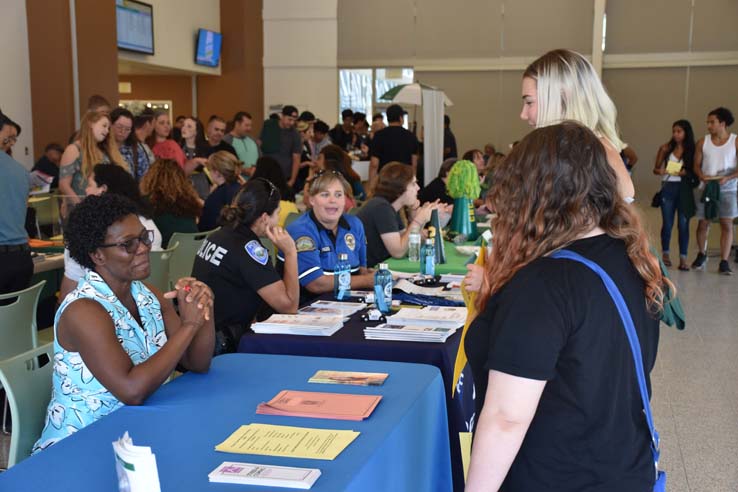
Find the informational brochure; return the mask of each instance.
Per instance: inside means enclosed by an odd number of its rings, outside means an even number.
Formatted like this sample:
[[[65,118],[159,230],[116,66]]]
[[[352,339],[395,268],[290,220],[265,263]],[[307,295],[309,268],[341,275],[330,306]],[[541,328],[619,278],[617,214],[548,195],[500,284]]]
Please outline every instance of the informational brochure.
[[[123,436],[112,443],[114,451],[119,492],[157,492],[161,491],[155,455],[151,452],[151,447],[134,445],[127,431]],[[50,488],[53,490],[53,480]]]
[[[447,328],[458,328],[463,326],[467,315],[467,307],[429,306],[421,309],[403,308],[394,315],[387,318],[387,322],[393,325],[410,325],[437,326]]]
[[[360,421],[369,417],[381,400],[382,395],[352,394],[283,390],[268,402],[262,403],[257,406],[256,414],[330,419]]]
[[[348,430],[336,430],[275,425],[254,423],[240,427],[224,441],[214,448],[218,451],[232,453],[328,460],[333,460],[360,435],[360,432]]]
[[[319,370],[308,380],[309,383],[340,384],[366,386],[377,386],[382,385],[388,376],[388,373],[353,372],[343,371]]]
[[[279,487],[309,490],[322,473],[319,469],[311,468],[304,468],[234,462],[224,462],[208,475],[210,482]]]
[[[339,315],[334,315],[298,314],[294,315],[288,314],[273,314],[269,318],[262,322],[252,323],[251,328],[255,333],[266,334],[285,334],[300,335],[329,336],[339,330],[343,325],[343,316]]]

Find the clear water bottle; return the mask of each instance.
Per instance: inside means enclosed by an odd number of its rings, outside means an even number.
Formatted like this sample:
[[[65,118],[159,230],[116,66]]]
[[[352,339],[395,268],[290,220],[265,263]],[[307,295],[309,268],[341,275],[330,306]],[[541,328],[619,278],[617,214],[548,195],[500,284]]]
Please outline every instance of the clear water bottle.
[[[386,263],[379,263],[379,269],[375,272],[374,279],[374,284],[375,300],[377,307],[382,313],[386,314],[390,312],[392,303],[392,295],[393,281],[391,272],[390,272]]]
[[[433,238],[427,238],[425,244],[421,249],[420,257],[421,265],[420,274],[426,275],[435,276],[435,247]]]
[[[419,262],[420,260],[421,237],[419,229],[416,227],[412,227],[410,231],[408,243],[408,260],[412,262]]]
[[[348,260],[348,254],[343,253],[339,255],[339,260],[336,264],[334,270],[334,296],[336,300],[343,300],[348,298],[350,293],[351,275],[351,266]]]

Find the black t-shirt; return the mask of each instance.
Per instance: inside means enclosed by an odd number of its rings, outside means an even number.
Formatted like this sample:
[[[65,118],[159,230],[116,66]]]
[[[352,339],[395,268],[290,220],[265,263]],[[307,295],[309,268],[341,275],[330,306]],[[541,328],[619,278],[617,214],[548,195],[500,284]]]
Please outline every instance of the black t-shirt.
[[[208,157],[214,153],[220,151],[226,151],[232,154],[237,157],[238,156],[233,146],[223,140],[219,144],[214,146],[208,146],[205,150],[205,157]]]
[[[419,146],[417,138],[409,131],[400,126],[389,126],[375,133],[372,141],[371,152],[371,156],[379,158],[379,170],[387,163],[394,161],[410,164],[412,163],[412,156],[418,153]]]
[[[268,250],[261,245],[257,236],[247,226],[240,226],[235,229],[228,227],[223,227],[205,239],[195,258],[193,269],[193,276],[205,283],[212,289],[214,296],[214,313],[216,328],[237,324],[248,325],[264,302],[256,291],[281,279],[270,260]]]
[[[446,185],[442,180],[443,179],[437,177],[428,184],[428,185],[418,192],[418,198],[421,203],[432,202],[438,199],[443,203],[449,204],[453,204],[454,200],[447,194]]]
[[[390,257],[390,255],[382,240],[381,235],[387,233],[398,232],[404,229],[405,227],[398,213],[391,205],[386,198],[377,196],[367,201],[355,215],[362,221],[367,242],[367,266],[372,267]]]
[[[570,260],[540,258],[521,269],[488,303],[486,308],[471,325],[465,340],[465,347],[474,377],[478,417],[484,403],[490,370],[530,379],[547,381],[535,415],[501,490],[506,491],[546,491],[651,492],[654,481],[654,465],[649,445],[650,436],[643,412],[632,355],[625,331],[615,305],[599,277],[586,266]],[[655,363],[659,334],[658,321],[648,313],[645,300],[644,283],[628,258],[623,241],[602,235],[577,241],[567,248],[597,263],[611,276],[623,295],[634,322],[642,350],[644,367],[650,392],[649,374]]]

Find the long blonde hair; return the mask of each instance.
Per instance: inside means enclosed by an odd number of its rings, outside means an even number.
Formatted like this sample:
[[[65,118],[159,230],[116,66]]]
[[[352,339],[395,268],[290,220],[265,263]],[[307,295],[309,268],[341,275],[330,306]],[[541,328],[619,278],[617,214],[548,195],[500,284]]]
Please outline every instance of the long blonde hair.
[[[108,119],[109,124],[112,126],[109,114],[105,112],[87,111],[81,120],[79,136],[81,155],[81,169],[82,175],[87,179],[90,175],[95,165],[103,163],[106,156],[111,164],[115,164],[130,172],[130,167],[121,154],[112,132],[112,127],[106,137],[102,142],[97,142],[92,131],[92,126],[103,118]]]
[[[537,129],[526,136],[494,170],[493,185],[487,197],[489,206],[497,214],[492,224],[494,232],[492,253],[488,262],[477,307],[482,310],[492,294],[496,293],[523,267],[535,260],[567,246],[598,225],[609,236],[624,242],[628,257],[644,283],[644,296],[648,307],[655,313],[663,308],[666,292],[675,292],[674,286],[662,273],[657,259],[651,254],[648,240],[637,211],[625,203],[617,191],[616,176],[607,161],[604,147],[594,133],[577,122],[567,122]]]
[[[536,128],[560,123],[567,120],[577,121],[589,128],[599,137],[605,137],[619,153],[625,146],[619,135],[617,124],[617,109],[602,84],[591,63],[581,54],[572,50],[558,49],[544,54],[528,66],[523,75],[536,81],[538,106]]]

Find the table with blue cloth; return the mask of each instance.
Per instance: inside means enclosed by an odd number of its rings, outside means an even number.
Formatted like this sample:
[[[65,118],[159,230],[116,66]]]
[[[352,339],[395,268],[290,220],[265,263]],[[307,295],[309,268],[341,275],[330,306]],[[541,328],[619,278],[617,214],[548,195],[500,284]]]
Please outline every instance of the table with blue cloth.
[[[112,443],[128,431],[135,445],[150,446],[156,458],[162,491],[251,490],[283,491],[292,489],[209,483],[208,474],[224,461],[318,468],[323,473],[311,489],[315,492],[362,491],[450,491],[452,487],[442,380],[437,369],[426,365],[290,356],[230,354],[215,358],[208,374],[187,374],[162,387],[141,406],[125,406],[45,450],[21,462],[0,476],[0,491],[46,490],[83,492],[118,491]],[[276,457],[216,452],[214,448],[242,425],[250,423],[353,430],[362,433],[333,461]],[[360,422],[336,420],[255,415],[257,405],[272,398],[282,389],[382,395],[382,400],[368,419]],[[320,369],[348,371],[388,372],[389,376],[382,386],[361,386],[313,384],[306,381]]]
[[[276,354],[361,359],[379,361],[407,362],[433,365],[440,369],[444,384],[448,416],[448,426],[454,486],[454,490],[464,490],[463,471],[459,441],[459,432],[470,432],[475,413],[473,382],[471,371],[467,364],[458,382],[455,395],[451,397],[454,366],[461,335],[461,328],[444,343],[431,343],[377,340],[365,340],[363,332],[365,325],[378,325],[360,320],[360,313],[356,313],[331,337],[313,336],[255,334],[249,330],[240,340],[238,351],[244,353]]]

